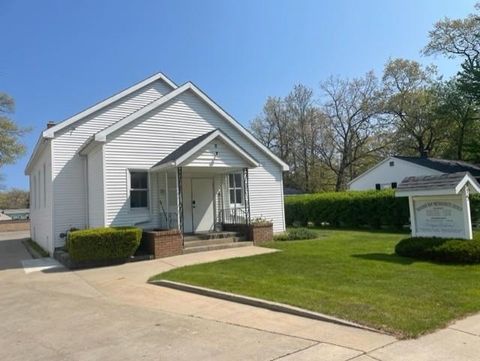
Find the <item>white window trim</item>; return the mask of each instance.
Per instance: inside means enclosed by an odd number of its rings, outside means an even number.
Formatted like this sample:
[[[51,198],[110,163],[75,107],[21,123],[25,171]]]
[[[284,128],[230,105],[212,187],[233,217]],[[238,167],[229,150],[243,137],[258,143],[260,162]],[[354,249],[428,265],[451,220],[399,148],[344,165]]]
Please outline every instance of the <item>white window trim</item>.
[[[229,204],[231,208],[239,208],[244,206],[244,187],[243,176],[242,172],[232,172],[234,173],[229,173],[227,177],[228,203]],[[241,194],[242,202],[238,203],[232,203],[230,197],[230,192],[231,190],[235,190],[235,194],[237,189],[241,189],[242,193]],[[231,187],[230,184],[230,176],[231,174],[235,176],[235,174],[240,174],[240,187]]]
[[[135,212],[142,212],[149,211],[151,203],[150,194],[150,173],[146,167],[145,169],[139,168],[130,168],[132,169],[127,169],[127,193],[128,207],[130,211]],[[131,173],[133,172],[142,172],[147,173],[147,188],[145,189],[135,189],[138,190],[146,190],[147,192],[147,207],[131,207],[131,197],[130,199],[132,189],[131,186]]]

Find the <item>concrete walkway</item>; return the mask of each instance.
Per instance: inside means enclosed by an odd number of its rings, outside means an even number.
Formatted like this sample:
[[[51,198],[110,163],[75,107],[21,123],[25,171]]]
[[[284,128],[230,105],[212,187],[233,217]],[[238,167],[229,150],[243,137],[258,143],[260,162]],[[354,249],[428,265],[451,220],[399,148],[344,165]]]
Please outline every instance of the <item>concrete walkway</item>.
[[[416,340],[399,341],[390,336],[284,314],[147,284],[146,280],[152,275],[180,266],[234,257],[240,257],[265,253],[273,250],[254,247],[223,250],[95,269],[70,272],[49,259],[24,261],[30,258],[19,240],[29,235],[21,234],[0,235],[0,343],[0,359],[11,360],[172,360],[354,360],[359,361],[386,360],[479,360],[480,348],[480,315],[458,322],[448,328]]]

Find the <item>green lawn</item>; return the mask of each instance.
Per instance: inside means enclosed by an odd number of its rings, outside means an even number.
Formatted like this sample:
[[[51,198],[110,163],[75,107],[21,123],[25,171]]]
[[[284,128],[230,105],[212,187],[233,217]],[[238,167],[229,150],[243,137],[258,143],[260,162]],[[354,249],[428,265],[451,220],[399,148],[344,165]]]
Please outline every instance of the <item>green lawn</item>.
[[[393,333],[401,337],[414,337],[447,325],[450,321],[480,310],[480,265],[471,266],[442,265],[408,259],[394,255],[394,246],[406,234],[353,231],[319,230],[317,240],[272,243],[266,246],[283,250],[281,252],[245,258],[239,258],[180,268],[155,276],[154,279],[167,279],[280,302],[332,315]]]

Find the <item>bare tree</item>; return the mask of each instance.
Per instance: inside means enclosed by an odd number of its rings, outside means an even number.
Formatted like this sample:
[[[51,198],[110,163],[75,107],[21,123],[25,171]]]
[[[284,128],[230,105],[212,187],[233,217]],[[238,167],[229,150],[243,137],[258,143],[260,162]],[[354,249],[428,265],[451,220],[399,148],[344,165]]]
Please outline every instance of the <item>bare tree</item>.
[[[250,127],[259,140],[282,159],[288,162],[291,135],[289,133],[289,128],[290,126],[287,114],[285,101],[278,97],[269,97],[264,106],[262,114],[254,119]]]
[[[294,140],[294,144],[291,148],[293,151],[293,162],[296,168],[301,170],[303,178],[304,190],[308,192],[313,191],[312,176],[312,172],[318,162],[318,157],[316,152],[318,139],[322,125],[320,112],[314,102],[313,90],[302,85],[296,85],[289,95],[285,99],[287,116],[291,125],[290,130]]]
[[[380,116],[381,112],[381,96],[378,86],[378,82],[372,71],[363,77],[350,80],[337,78],[331,78],[320,84],[324,97],[323,110],[328,123],[328,131],[318,145],[319,153],[323,161],[336,175],[335,191],[345,189],[348,175],[353,173],[353,168],[363,159],[386,146],[383,144],[378,144],[375,140],[375,136],[380,135],[387,127]]]

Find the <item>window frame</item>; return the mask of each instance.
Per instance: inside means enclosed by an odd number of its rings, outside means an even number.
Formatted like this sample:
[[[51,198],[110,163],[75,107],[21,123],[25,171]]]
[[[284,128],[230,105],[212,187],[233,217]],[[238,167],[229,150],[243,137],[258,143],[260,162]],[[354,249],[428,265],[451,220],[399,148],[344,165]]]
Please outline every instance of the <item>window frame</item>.
[[[46,163],[44,163],[43,166],[43,205],[45,209],[47,206],[47,199],[46,201],[47,195],[46,177]]]
[[[127,174],[127,178],[128,204],[130,211],[145,211],[150,209],[150,175],[148,169],[128,169]],[[146,202],[147,202],[146,206],[138,207],[132,207],[132,199],[131,197],[132,191],[142,191],[146,192]],[[132,183],[131,181],[132,173],[146,173],[147,188],[132,188]]]
[[[228,180],[227,188],[228,190],[228,201],[231,208],[242,207],[244,206],[244,197],[245,199],[244,192],[244,187],[243,176],[242,172],[232,172],[234,173],[229,173],[227,178]],[[240,203],[236,202],[236,194],[237,190],[241,190],[241,201]],[[239,175],[240,177],[240,187],[236,186],[235,183],[235,175]],[[233,189],[235,197],[235,202],[232,202],[231,196],[231,192]],[[230,183],[230,178],[231,174],[233,177],[233,182],[234,180],[233,188]]]
[[[36,209],[36,176],[34,172],[31,176],[32,178],[32,192],[30,196],[30,204],[32,209]]]

